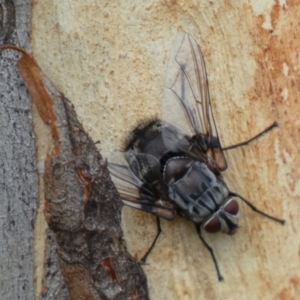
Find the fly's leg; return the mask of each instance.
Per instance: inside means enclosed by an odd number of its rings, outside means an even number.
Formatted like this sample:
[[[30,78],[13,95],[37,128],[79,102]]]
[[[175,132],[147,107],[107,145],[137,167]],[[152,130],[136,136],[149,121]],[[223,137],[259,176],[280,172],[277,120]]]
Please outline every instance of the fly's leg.
[[[201,233],[201,231],[200,224],[195,224],[196,230],[199,237],[203,243],[210,253],[214,262],[218,277],[218,280],[221,281],[224,279],[221,274],[219,269],[217,261],[214,254],[213,250],[204,239]]]
[[[278,126],[277,122],[274,122],[274,123],[264,130],[248,140],[247,140],[243,142],[226,147],[222,148],[223,152],[224,151],[236,148],[247,145],[253,141],[253,140],[257,139],[266,133]]]
[[[160,222],[160,218],[157,216],[156,215],[157,230],[157,234],[151,245],[148,250],[142,258],[141,261],[143,263],[145,263],[148,256],[154,247],[158,238],[162,231],[161,228]]]
[[[285,224],[285,220],[280,219],[272,216],[258,209],[251,203],[247,200],[238,194],[234,193],[231,192],[230,195],[233,196],[240,198],[243,202],[244,202],[254,211],[268,218],[277,222],[278,222],[283,225]]]

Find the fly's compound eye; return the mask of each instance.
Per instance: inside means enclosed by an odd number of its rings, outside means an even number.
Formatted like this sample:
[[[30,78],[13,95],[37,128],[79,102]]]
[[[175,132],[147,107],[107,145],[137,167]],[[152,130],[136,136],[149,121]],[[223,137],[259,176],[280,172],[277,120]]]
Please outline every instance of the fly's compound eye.
[[[228,233],[233,234],[235,229],[237,228],[237,221],[238,223],[237,215],[239,211],[239,206],[237,201],[233,199],[231,199],[214,215],[204,224],[204,230],[208,233],[216,233],[220,231],[222,231]]]
[[[206,222],[204,226],[204,230],[209,233],[216,233],[222,230],[222,225],[220,219],[217,215],[215,215]]]
[[[237,201],[233,199],[229,201],[228,201],[225,205],[223,210],[228,213],[232,215],[237,215],[239,210],[239,206]]]

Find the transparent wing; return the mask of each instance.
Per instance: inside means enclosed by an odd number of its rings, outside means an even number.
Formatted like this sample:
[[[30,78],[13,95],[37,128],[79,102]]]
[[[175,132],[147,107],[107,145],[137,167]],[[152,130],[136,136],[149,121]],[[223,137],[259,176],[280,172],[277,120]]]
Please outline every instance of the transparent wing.
[[[140,198],[139,189],[142,183],[138,181],[136,177],[134,176],[133,175],[129,168],[125,166],[116,164],[114,163],[108,163],[108,168],[111,175],[113,181],[116,186],[121,199],[123,200],[134,201],[139,201]]]
[[[134,208],[139,209],[169,220],[174,219],[177,214],[177,208],[167,200],[163,200],[152,185],[143,179],[144,173],[142,165],[138,166],[140,158],[136,158],[134,153],[130,152],[125,153],[116,152],[109,154],[108,161],[108,168],[112,179],[117,189],[123,203]],[[142,158],[144,164],[149,158]],[[150,160],[150,164],[152,164],[154,160]],[[135,154],[139,156],[143,154]],[[131,168],[129,165],[130,162]]]
[[[212,158],[211,163],[220,171],[226,170],[227,165],[226,160],[222,150],[213,116],[209,94],[207,78],[204,60],[199,47],[193,37],[184,32],[179,32],[175,39],[171,52],[169,64],[167,69],[166,84],[163,101],[163,119],[167,122],[176,126],[177,130],[172,130],[171,134],[169,129],[163,132],[164,141],[169,148],[172,149],[177,138],[182,141],[182,136],[189,137],[189,148],[182,149],[187,152],[192,152],[199,156],[208,156]],[[187,144],[185,140],[183,144]]]

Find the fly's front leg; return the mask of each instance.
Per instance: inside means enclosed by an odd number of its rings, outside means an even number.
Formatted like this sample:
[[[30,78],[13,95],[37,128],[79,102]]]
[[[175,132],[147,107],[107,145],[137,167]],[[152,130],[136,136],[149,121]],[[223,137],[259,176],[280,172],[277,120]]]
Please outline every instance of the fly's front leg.
[[[160,218],[157,216],[156,215],[157,229],[157,234],[151,245],[148,250],[142,258],[141,261],[143,263],[145,263],[148,256],[154,247],[159,236],[162,231],[161,228],[160,222]]]
[[[248,140],[247,140],[243,142],[226,147],[222,148],[223,152],[224,151],[236,148],[247,145],[252,142],[252,141],[257,139],[266,133],[278,126],[277,122],[274,122],[274,123],[264,130]]]
[[[200,224],[195,224],[196,230],[199,237],[203,243],[206,248],[207,248],[211,255],[214,262],[218,277],[218,280],[221,281],[224,279],[221,274],[219,269],[217,261],[214,254],[213,250],[204,239],[201,233],[201,231]]]
[[[270,215],[262,211],[257,208],[250,202],[246,199],[240,195],[235,193],[230,192],[230,195],[233,196],[238,197],[245,203],[254,211],[262,215],[283,225],[285,224],[285,220],[281,219],[278,218]]]

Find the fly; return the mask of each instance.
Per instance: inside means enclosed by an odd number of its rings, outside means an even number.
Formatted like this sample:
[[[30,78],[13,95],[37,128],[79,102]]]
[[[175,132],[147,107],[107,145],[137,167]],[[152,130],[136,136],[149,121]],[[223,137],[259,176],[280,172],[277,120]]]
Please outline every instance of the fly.
[[[194,223],[198,236],[210,253],[213,260],[219,280],[223,280],[213,250],[203,238],[201,228],[208,233],[224,232],[231,235],[235,233],[238,227],[238,218],[239,206],[237,198],[241,199],[254,211],[283,225],[285,221],[272,216],[258,209],[242,196],[229,190],[221,174],[227,167],[224,151],[245,145],[277,126],[276,122],[253,138],[249,140],[226,148],[222,148],[213,116],[208,88],[208,84],[204,60],[199,47],[193,37],[182,31],[177,36],[168,67],[163,102],[163,118],[147,120],[138,125],[128,136],[121,154],[114,154],[114,158],[108,164],[112,178],[117,187],[120,197],[126,205],[154,214],[157,220],[158,232],[151,246],[142,259],[144,263],[161,232],[160,217],[171,221],[178,215],[186,218]]]

